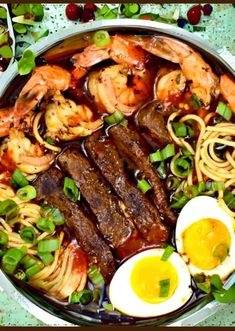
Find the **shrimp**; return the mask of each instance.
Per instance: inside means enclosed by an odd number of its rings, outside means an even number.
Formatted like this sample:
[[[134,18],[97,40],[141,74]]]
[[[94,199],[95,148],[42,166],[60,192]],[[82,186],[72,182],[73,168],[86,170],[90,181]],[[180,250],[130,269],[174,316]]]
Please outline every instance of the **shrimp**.
[[[6,138],[0,148],[0,162],[2,166],[8,170],[13,172],[16,167],[26,174],[35,174],[48,169],[55,158],[55,153],[49,153],[45,154],[43,149],[37,144],[32,144],[30,140],[26,137],[23,132],[14,128],[10,130],[9,137]]]
[[[144,69],[149,57],[147,52],[142,49],[131,42],[127,40],[122,36],[116,35],[109,39],[111,39],[110,43],[105,47],[101,48],[93,44],[85,48],[82,52],[77,54],[73,56],[72,60],[74,64],[75,68],[72,73],[73,77],[78,80],[88,72],[92,66],[110,58],[114,61],[119,64],[128,64],[130,68],[142,70]]]
[[[152,93],[151,84],[152,78],[150,72],[147,70],[141,70],[131,69],[126,65],[117,64],[107,67],[103,70],[94,72],[89,75],[88,82],[88,89],[98,107],[104,112],[113,113],[117,109],[127,115],[130,115],[138,109],[150,98]]]
[[[225,99],[228,103],[234,113],[235,113],[235,81],[228,76],[227,74],[223,74],[220,78],[220,85],[221,93]]]
[[[201,101],[205,106],[209,105],[214,97],[217,97],[219,94],[219,81],[218,77],[214,74],[211,68],[203,59],[200,54],[195,51],[187,45],[177,40],[176,39],[158,36],[150,37],[142,37],[130,36],[126,38],[151,53],[155,55],[175,63],[179,64],[184,76],[189,83],[191,93],[196,95]]]
[[[14,125],[17,126],[21,118],[36,106],[42,99],[46,95],[50,92],[63,91],[69,88],[71,80],[71,76],[68,71],[56,65],[44,65],[46,66],[37,67],[33,72],[33,74],[20,93],[18,98],[15,103],[13,115],[14,119]]]
[[[93,132],[101,127],[103,122],[101,119],[93,120],[93,114],[89,107],[85,105],[78,105],[73,101],[65,98],[60,94],[53,98],[53,101],[45,105],[45,121],[47,129],[46,135],[55,138],[68,141],[80,137],[89,135]]]

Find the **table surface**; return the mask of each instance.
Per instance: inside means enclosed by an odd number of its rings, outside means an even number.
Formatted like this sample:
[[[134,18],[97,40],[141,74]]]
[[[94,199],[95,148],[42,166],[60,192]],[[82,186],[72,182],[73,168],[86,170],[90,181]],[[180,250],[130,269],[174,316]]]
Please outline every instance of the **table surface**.
[[[235,55],[235,26],[234,21],[235,8],[230,4],[220,4],[214,5],[214,9],[210,18],[203,18],[201,25],[206,25],[206,32],[196,32],[211,43],[218,48],[226,47],[231,54]],[[34,317],[23,308],[6,293],[0,288],[0,325],[9,326],[40,326],[44,324]],[[34,27],[34,29],[39,28],[44,29],[49,28],[51,34],[55,30],[51,27],[55,27],[57,30],[66,26],[70,26],[75,23],[67,21],[64,15],[64,9],[65,5],[50,5],[46,5],[45,17],[42,23],[40,23],[40,27]],[[235,326],[235,303],[221,306],[221,308],[212,316],[198,325],[202,326]],[[177,7],[179,8],[181,15],[185,15],[189,5],[184,4],[178,5],[150,5],[143,5],[141,10],[145,12],[153,12],[163,14],[173,13]],[[30,36],[18,36],[16,41],[26,41],[30,39]]]

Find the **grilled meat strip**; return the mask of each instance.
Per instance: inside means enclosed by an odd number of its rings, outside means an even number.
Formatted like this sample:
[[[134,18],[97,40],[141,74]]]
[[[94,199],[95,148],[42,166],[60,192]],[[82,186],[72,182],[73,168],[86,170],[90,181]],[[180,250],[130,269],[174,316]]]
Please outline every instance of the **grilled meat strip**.
[[[130,219],[126,218],[120,207],[118,200],[111,192],[109,186],[105,183],[103,178],[97,173],[86,157],[83,156],[78,147],[71,147],[59,156],[58,161],[63,170],[69,174],[74,180],[80,189],[82,195],[88,203],[98,222],[100,231],[107,242],[115,248],[120,247],[131,235],[135,229],[134,225]]]
[[[152,187],[152,194],[153,200],[160,213],[161,213],[165,220],[171,224],[175,224],[176,220],[176,216],[169,206],[167,197],[162,183],[156,172],[155,168],[153,166],[149,161],[148,156],[145,152],[141,145],[141,138],[139,134],[135,129],[127,127],[121,125],[117,125],[109,128],[109,134],[118,148],[140,171],[143,177],[145,177],[150,183]]]
[[[110,249],[103,239],[101,237],[92,221],[86,216],[80,203],[74,203],[63,194],[63,175],[57,168],[51,168],[46,172],[39,176],[34,185],[37,192],[37,200],[42,200],[58,208],[64,216],[67,226],[73,231],[78,242],[81,247],[87,255],[91,263],[98,265],[102,274],[107,281],[109,281],[115,272],[115,263],[114,258]]]
[[[131,182],[126,173],[123,160],[120,156],[114,144],[109,140],[102,136],[98,133],[96,133],[86,139],[85,147],[87,152],[99,168],[102,174],[111,185],[124,203],[137,228],[145,239],[151,244],[158,244],[167,240],[169,233],[165,225],[163,225],[157,210],[150,202],[146,196],[138,189],[136,185]]]

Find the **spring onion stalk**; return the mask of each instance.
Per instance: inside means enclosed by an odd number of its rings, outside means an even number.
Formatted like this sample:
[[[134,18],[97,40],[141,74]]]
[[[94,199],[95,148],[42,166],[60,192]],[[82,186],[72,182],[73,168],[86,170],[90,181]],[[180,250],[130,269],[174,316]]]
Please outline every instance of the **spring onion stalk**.
[[[29,280],[31,278],[41,270],[41,266],[37,263],[33,265],[27,269],[26,268],[25,274],[27,279]]]
[[[147,180],[143,179],[142,180],[138,180],[138,182],[137,187],[144,193],[145,193],[151,189],[152,188],[150,184],[149,184]]]
[[[24,254],[21,249],[15,248],[9,248],[2,258],[2,266],[4,271],[9,274],[13,274],[15,271]]]
[[[168,177],[166,181],[166,186],[167,190],[169,190],[170,191],[175,189],[178,188],[179,184],[180,184],[180,180],[176,177],[174,176],[170,176],[172,177]]]
[[[33,257],[27,254],[27,255],[24,256],[20,262],[20,263],[24,269],[28,269],[29,268],[33,265],[37,263],[37,260]]]
[[[89,278],[93,284],[94,285],[103,285],[104,283],[104,279],[98,268],[95,266],[91,266],[88,271],[88,276]]]
[[[10,199],[3,200],[5,201],[0,202],[0,215],[5,216],[6,216],[7,221],[17,216],[19,211],[19,207],[14,201]]]
[[[224,102],[220,101],[219,102],[216,109],[216,113],[217,113],[222,116],[225,120],[230,121],[232,117],[232,111],[229,106],[227,106]]]
[[[44,232],[46,232],[50,234],[52,234],[55,230],[55,224],[51,221],[41,217],[36,223],[36,227],[40,230]]]
[[[169,295],[170,285],[170,279],[165,279],[163,280],[162,280],[158,283],[160,283],[160,292],[159,296],[162,297],[167,297]]]
[[[59,238],[51,238],[47,239],[44,239],[38,242],[38,253],[54,252],[60,248],[60,245]]]
[[[43,218],[45,218],[51,221],[55,224],[55,226],[63,225],[65,221],[63,216],[58,208],[48,205],[43,205],[40,211],[40,215],[41,214]]]
[[[176,200],[172,202],[170,206],[171,208],[176,209],[180,209],[189,201],[189,197],[188,199],[185,195],[181,195],[178,199],[173,199]]]
[[[151,163],[158,162],[165,160],[175,155],[175,149],[174,144],[169,144],[161,150],[159,150],[155,152],[150,154],[149,157]]]
[[[205,185],[205,190],[207,191],[211,191],[216,192],[214,191],[224,190],[225,188],[224,182],[217,182],[209,181],[211,182],[206,182]]]
[[[45,266],[47,266],[53,263],[54,259],[54,256],[49,252],[45,252],[47,253],[38,253],[38,255],[42,261]]]
[[[0,247],[6,247],[8,244],[9,238],[8,240],[8,235],[4,232],[0,230]]]
[[[201,106],[202,104],[198,96],[194,95],[191,97],[191,102],[193,106],[194,109],[198,110]]]
[[[93,301],[93,294],[91,290],[86,289],[81,291],[73,293],[70,297],[70,302],[71,304],[80,303],[83,305],[86,305]]]
[[[159,165],[156,169],[160,177],[160,178],[165,179],[167,176],[167,174],[164,161],[161,161]]]
[[[22,270],[17,271],[14,275],[14,277],[15,277],[20,280],[25,280],[26,276],[24,271]]]
[[[108,32],[103,30],[102,30],[95,32],[93,36],[93,41],[97,47],[98,47],[102,48],[107,46],[108,44],[109,46],[110,41],[110,37]]]
[[[223,197],[224,201],[228,207],[229,209],[234,210],[235,208],[235,198],[232,192],[231,192],[227,190],[224,191],[224,195]]]
[[[124,118],[120,123],[120,125],[124,126],[125,127],[129,126],[128,125],[128,120]]]
[[[35,189],[32,185],[28,185],[24,187],[19,189],[20,190],[17,190],[16,194],[19,199],[23,201],[29,201],[36,198],[37,194]]]
[[[110,303],[106,302],[103,302],[102,305],[105,310],[109,312],[115,311],[114,310],[114,306]]]
[[[169,245],[165,248],[165,249],[161,258],[162,261],[167,261],[174,251],[175,250],[173,246]]]
[[[183,178],[187,176],[190,172],[192,168],[193,164],[193,160],[191,156],[187,156],[185,155],[175,159],[175,160],[173,165],[175,174],[179,177]]]
[[[74,181],[74,180],[68,177],[65,177],[64,179],[64,183],[63,190],[64,194],[74,202],[76,202],[78,200],[79,194],[79,190]]]
[[[25,227],[20,230],[20,235],[21,239],[22,239],[27,242],[32,244],[36,242],[36,238],[37,236],[34,228],[29,226],[30,227]]]
[[[112,125],[120,123],[124,120],[124,115],[121,111],[117,110],[113,113],[114,114],[104,117],[105,122],[110,125]]]
[[[186,137],[187,135],[187,126],[181,123],[173,123],[172,125],[176,136],[179,137]]]
[[[186,186],[183,190],[184,194],[187,198],[191,199],[199,195],[200,193],[198,189],[198,186],[194,185],[188,185],[190,186]]]
[[[199,194],[203,192],[204,190],[205,192],[206,186],[205,182],[201,181],[201,183],[200,181],[197,188],[199,193]]]
[[[19,169],[16,169],[13,173],[11,179],[11,183],[14,187],[18,188],[19,187],[23,187],[29,184],[28,180],[26,178],[23,174]]]

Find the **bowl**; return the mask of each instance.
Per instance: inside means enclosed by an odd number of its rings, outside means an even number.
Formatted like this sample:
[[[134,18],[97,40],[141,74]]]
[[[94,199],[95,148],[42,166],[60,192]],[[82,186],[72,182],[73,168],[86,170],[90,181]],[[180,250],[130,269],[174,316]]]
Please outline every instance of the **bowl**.
[[[32,291],[28,286],[24,286],[19,282],[14,282],[0,270],[0,283],[2,288],[14,299],[33,315],[43,322],[49,325],[67,326],[72,325],[94,325],[111,324],[145,326],[155,326],[159,325],[176,326],[180,326],[195,325],[216,312],[220,304],[204,296],[195,304],[189,308],[172,313],[159,318],[143,319],[133,320],[132,318],[124,317],[120,320],[119,316],[113,314],[99,318],[94,314],[76,310],[70,311],[64,306],[59,305],[55,300],[50,300],[44,296],[39,295],[36,291]],[[145,35],[153,34],[158,34],[173,37],[186,42],[198,50],[213,64],[219,68],[222,68],[228,71],[235,77],[235,72],[230,66],[219,54],[215,49],[208,45],[206,41],[182,29],[165,24],[156,22],[142,20],[128,19],[119,19],[115,20],[107,20],[94,22],[81,25],[61,31],[51,36],[46,37],[34,45],[29,48],[38,56],[57,44],[66,39],[78,35],[102,29],[106,29],[113,32],[118,31],[138,33]],[[2,97],[14,78],[17,76],[17,66],[15,62],[2,76],[0,90],[0,98]]]

